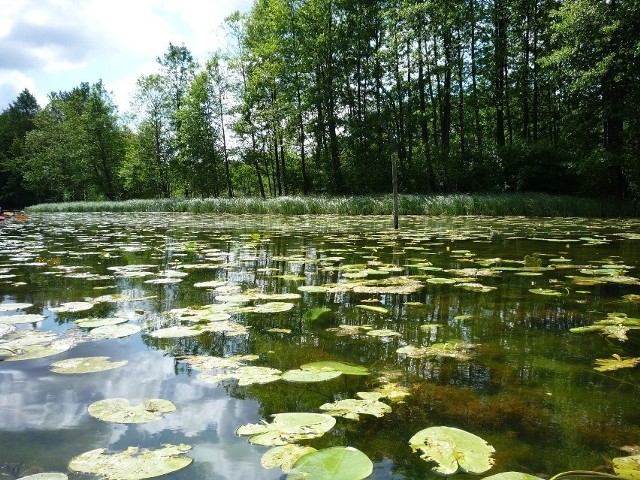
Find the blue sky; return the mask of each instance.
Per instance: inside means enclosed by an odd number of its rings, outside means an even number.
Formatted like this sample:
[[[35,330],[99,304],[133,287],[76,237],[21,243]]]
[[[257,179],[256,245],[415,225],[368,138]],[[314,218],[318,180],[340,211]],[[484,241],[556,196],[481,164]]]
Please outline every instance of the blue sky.
[[[156,58],[165,52],[170,42],[177,45],[185,44],[197,60],[204,60],[210,52],[224,47],[225,35],[221,28],[224,18],[235,10],[248,11],[254,0],[0,0],[0,111],[5,110],[23,89],[28,88],[42,106],[46,105],[49,92],[70,90],[84,81],[92,83],[102,79],[108,91],[112,92],[121,112],[127,109],[138,77],[157,71]]]

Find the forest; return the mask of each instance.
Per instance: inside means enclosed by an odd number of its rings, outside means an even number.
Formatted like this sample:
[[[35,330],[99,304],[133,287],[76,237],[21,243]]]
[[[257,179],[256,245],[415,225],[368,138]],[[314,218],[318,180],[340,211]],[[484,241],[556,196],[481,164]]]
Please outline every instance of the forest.
[[[156,73],[139,78],[130,113],[120,113],[106,84],[95,78],[62,92],[51,92],[47,105],[40,105],[26,88],[0,115],[0,206],[18,208],[42,202],[146,198],[275,197],[293,195],[373,195],[391,191],[391,158],[397,159],[399,192],[417,194],[536,192],[571,194],[634,200],[640,199],[640,1],[621,0],[257,0],[248,14],[234,13],[222,24],[229,46],[201,61],[194,58],[188,46],[169,43],[166,52],[158,52]]]

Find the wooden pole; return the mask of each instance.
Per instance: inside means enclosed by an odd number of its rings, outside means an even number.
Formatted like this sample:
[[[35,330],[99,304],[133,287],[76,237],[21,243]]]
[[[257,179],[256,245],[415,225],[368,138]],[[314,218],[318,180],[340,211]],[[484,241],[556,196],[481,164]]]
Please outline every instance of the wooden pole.
[[[397,154],[393,152],[392,157],[392,173],[393,195],[393,215],[394,229],[399,230],[398,207],[398,193],[397,170]]]

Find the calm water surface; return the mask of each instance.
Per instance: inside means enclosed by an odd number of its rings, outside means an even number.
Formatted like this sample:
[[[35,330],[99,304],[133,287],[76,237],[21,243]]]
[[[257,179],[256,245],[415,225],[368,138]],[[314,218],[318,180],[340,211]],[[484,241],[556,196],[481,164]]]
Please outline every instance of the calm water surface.
[[[347,398],[390,381],[407,388],[410,394],[382,418],[362,414],[359,421],[338,418],[335,428],[320,438],[303,442],[314,447],[354,446],[374,461],[373,479],[435,478],[430,465],[409,449],[408,440],[416,431],[433,426],[454,426],[480,436],[495,447],[495,466],[485,475],[512,470],[547,476],[570,469],[609,469],[608,460],[624,454],[619,447],[640,444],[640,366],[601,373],[593,369],[596,359],[640,357],[640,331],[629,330],[625,341],[598,333],[576,334],[569,329],[589,325],[614,313],[639,318],[640,223],[633,221],[599,221],[580,219],[466,218],[403,218],[400,232],[392,232],[388,218],[226,216],[134,214],[31,215],[25,222],[7,221],[0,229],[0,304],[31,303],[20,311],[0,311],[0,318],[21,313],[44,315],[43,321],[17,325],[17,330],[43,330],[78,339],[74,347],[55,356],[23,361],[0,361],[0,478],[14,478],[41,471],[66,471],[70,458],[97,447],[119,452],[130,446],[156,448],[165,443],[192,445],[193,464],[166,479],[285,479],[282,470],[262,468],[259,461],[268,448],[252,445],[234,430],[281,412],[318,412],[321,404]],[[343,376],[323,383],[289,383],[282,380],[262,385],[239,386],[233,379],[211,384],[198,379],[198,372],[180,360],[183,355],[260,355],[255,364],[285,371],[316,360],[334,360],[366,366],[371,376]],[[189,338],[155,339],[149,332],[180,323],[169,310],[222,303],[225,294],[301,294],[288,312],[258,313],[238,308],[229,319],[249,328],[247,334],[235,336],[210,332]],[[156,422],[134,425],[108,423],[89,416],[87,405],[106,398],[128,398],[134,403],[149,397],[171,400],[177,409]],[[80,318],[125,316],[143,332],[124,338],[92,340],[73,323]],[[65,375],[51,372],[50,364],[70,357],[105,356],[129,362],[123,367],[96,373]],[[396,351],[404,346],[426,347],[449,340],[471,345],[470,356],[462,359],[434,355],[412,358]],[[57,313],[50,309],[78,300],[94,303],[88,311]],[[321,306],[331,310],[314,322],[306,313]],[[216,280],[228,282],[219,290],[193,285]],[[394,336],[378,337],[365,334],[372,329],[394,331]],[[114,268],[141,264],[139,276]],[[335,332],[340,324],[365,329]],[[323,293],[298,288],[325,285]],[[360,308],[355,305],[383,307],[386,312]],[[70,472],[69,479],[95,478]],[[251,300],[246,306],[261,305],[266,300]],[[397,288],[412,284],[412,293]]]

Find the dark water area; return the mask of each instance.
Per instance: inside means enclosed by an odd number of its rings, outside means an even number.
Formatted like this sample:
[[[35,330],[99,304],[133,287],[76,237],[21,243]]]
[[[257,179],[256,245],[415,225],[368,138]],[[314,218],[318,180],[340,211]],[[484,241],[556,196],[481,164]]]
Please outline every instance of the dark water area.
[[[455,427],[477,435],[495,448],[493,468],[477,477],[515,470],[544,477],[568,470],[597,470],[611,473],[611,458],[627,455],[621,448],[640,444],[640,366],[596,371],[596,360],[640,358],[640,332],[630,320],[640,318],[640,222],[629,220],[401,217],[401,230],[394,232],[390,218],[241,216],[178,214],[107,214],[32,214],[26,221],[7,220],[0,227],[0,371],[0,480],[46,471],[66,472],[72,480],[98,477],[67,471],[71,458],[98,447],[116,453],[132,446],[154,449],[164,444],[188,444],[192,464],[162,479],[279,479],[287,476],[280,468],[264,469],[259,462],[269,447],[253,445],[235,429],[286,412],[321,412],[320,406],[392,384],[409,394],[397,401],[382,398],[392,409],[382,417],[361,414],[359,420],[337,417],[336,425],[321,437],[298,442],[318,449],[346,445],[364,452],[375,464],[370,479],[436,479],[430,463],[411,450],[409,440],[417,431],[434,426]],[[320,383],[278,381],[244,386],[232,378],[209,383],[198,377],[202,372],[182,359],[191,355],[222,357],[257,355],[252,365],[288,371],[314,361],[337,361],[367,367],[369,375],[344,375]],[[154,422],[135,424],[108,423],[88,414],[88,405],[109,398],[125,398],[135,403],[152,398],[169,399],[177,409]],[[51,333],[72,343],[69,349],[48,357],[12,361],[2,342],[14,334],[31,330]],[[206,330],[194,336],[158,338],[152,333],[166,327],[192,325],[178,309],[210,308],[225,315],[226,330]],[[75,323],[78,319],[122,317],[142,331],[122,338],[96,338]],[[52,371],[52,362],[96,355],[127,362],[125,366],[95,373],[62,374]],[[612,317],[616,331],[570,332]],[[40,315],[27,324],[10,320],[17,314]],[[76,311],[64,311],[69,302],[89,303]]]

